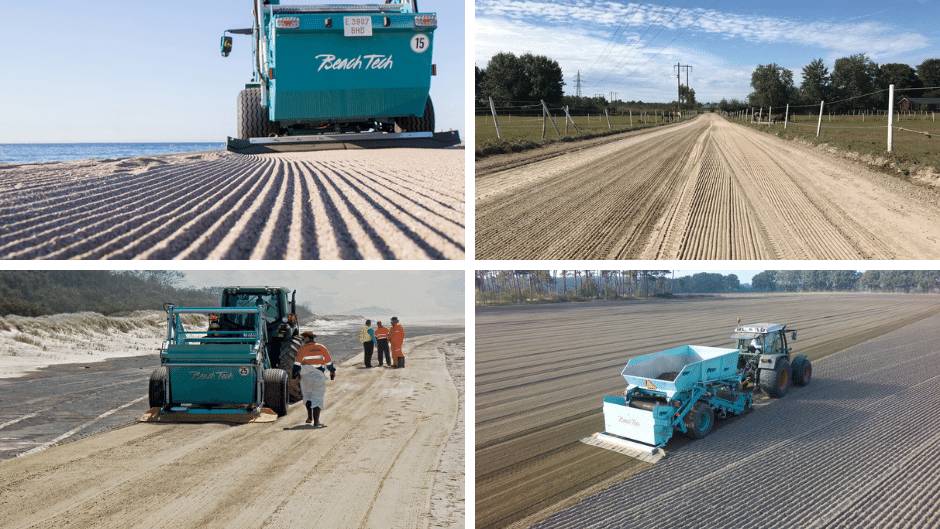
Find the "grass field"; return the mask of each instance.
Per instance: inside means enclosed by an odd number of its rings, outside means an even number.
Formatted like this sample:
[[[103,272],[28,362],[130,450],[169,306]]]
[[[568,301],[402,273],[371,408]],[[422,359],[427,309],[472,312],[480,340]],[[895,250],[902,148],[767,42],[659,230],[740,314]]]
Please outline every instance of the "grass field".
[[[550,121],[546,121],[545,140],[556,140],[565,137],[591,136],[616,131],[624,132],[663,124],[663,118],[649,113],[648,115],[634,114],[632,118],[628,115],[610,115],[610,128],[607,119],[604,115],[572,116],[580,131],[569,123],[566,131],[564,114],[554,117],[559,132],[556,132]],[[522,116],[506,114],[498,116],[502,142],[512,143],[535,142],[542,142],[542,118],[535,116]],[[486,146],[494,145],[500,143],[492,115],[488,116],[476,116],[475,148],[479,150]]]
[[[827,143],[838,148],[877,158],[883,158],[883,164],[894,161],[905,165],[909,164],[926,165],[940,169],[940,121],[934,121],[932,113],[924,115],[910,116],[905,115],[899,121],[896,117],[894,123],[895,128],[892,153],[887,153],[887,117],[881,116],[858,116],[823,116],[820,137],[816,137],[818,114],[809,117],[805,114],[792,116],[785,130],[782,122],[771,124],[750,124],[753,128],[773,133],[786,139],[800,138],[815,144]],[[930,136],[918,133],[927,132]]]

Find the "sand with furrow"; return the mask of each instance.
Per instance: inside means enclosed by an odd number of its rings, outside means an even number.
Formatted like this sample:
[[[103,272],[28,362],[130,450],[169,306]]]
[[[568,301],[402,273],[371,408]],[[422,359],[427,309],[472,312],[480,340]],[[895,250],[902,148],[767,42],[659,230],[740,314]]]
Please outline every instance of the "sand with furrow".
[[[197,423],[138,423],[0,462],[0,524],[4,529],[57,527],[226,528],[292,528],[301,527],[418,529],[439,526],[448,519],[453,527],[464,527],[464,491],[452,485],[464,482],[462,401],[464,393],[463,368],[465,336],[461,328],[449,333],[407,338],[403,349],[408,361],[407,369],[363,368],[360,353],[338,366],[336,379],[328,382],[322,428],[305,425],[306,411],[301,403],[291,405],[287,415],[272,423],[246,424]]]
[[[476,520],[478,528],[527,527],[541,522],[548,527],[811,527],[822,519],[832,526],[924,527],[940,506],[940,495],[914,488],[915,483],[936,483],[940,474],[940,407],[933,405],[940,397],[940,297],[933,295],[820,294],[722,296],[637,302],[476,308],[476,361]],[[718,421],[712,435],[694,442],[678,434],[666,445],[666,457],[652,466],[614,452],[585,445],[579,439],[603,430],[602,397],[621,394],[626,384],[620,374],[629,358],[685,344],[728,346],[737,318],[781,322],[799,331],[793,354],[807,354],[814,362],[813,382],[776,401],[760,397],[754,410],[743,417]],[[921,517],[917,523],[891,522],[904,516],[906,496],[929,502],[909,511]],[[874,504],[882,500],[891,507],[881,513]]]
[[[109,160],[0,166],[0,259],[464,259],[465,251],[464,149],[460,148],[326,151],[245,156],[219,151]]]
[[[692,120],[647,131],[575,144],[566,152],[562,146],[504,157],[505,170],[500,169],[500,156],[478,162],[476,180],[476,258],[487,259],[940,259],[940,188],[873,171],[857,163],[732,123],[715,114],[704,114]]]

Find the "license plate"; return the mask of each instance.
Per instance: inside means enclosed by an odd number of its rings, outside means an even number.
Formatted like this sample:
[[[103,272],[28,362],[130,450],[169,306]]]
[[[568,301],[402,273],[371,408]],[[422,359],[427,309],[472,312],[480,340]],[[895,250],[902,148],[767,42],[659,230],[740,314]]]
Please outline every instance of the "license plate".
[[[371,16],[348,16],[344,18],[344,36],[349,37],[358,37],[371,36],[373,35],[372,26],[372,21]]]

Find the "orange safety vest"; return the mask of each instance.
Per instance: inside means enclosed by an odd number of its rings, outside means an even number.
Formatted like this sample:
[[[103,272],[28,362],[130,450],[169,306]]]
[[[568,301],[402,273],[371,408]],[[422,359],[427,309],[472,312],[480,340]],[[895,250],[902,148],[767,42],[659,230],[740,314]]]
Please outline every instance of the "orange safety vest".
[[[331,357],[327,349],[323,345],[316,343],[303,345],[298,351],[296,355],[294,365],[308,365],[324,366],[332,363]]]
[[[374,332],[376,340],[385,339],[389,339],[389,329],[383,326],[379,326]]]
[[[392,325],[390,332],[390,343],[400,346],[403,342],[405,335],[405,331],[401,325]]]

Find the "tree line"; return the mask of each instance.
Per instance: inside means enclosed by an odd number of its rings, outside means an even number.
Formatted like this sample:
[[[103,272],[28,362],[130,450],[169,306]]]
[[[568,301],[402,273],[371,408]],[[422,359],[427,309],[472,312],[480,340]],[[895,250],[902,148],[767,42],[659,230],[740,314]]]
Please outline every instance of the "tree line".
[[[885,110],[888,105],[888,87],[893,84],[895,88],[895,105],[904,97],[940,98],[940,59],[927,59],[915,67],[899,63],[890,63],[879,65],[863,53],[837,59],[831,72],[820,57],[802,68],[802,79],[799,87],[795,84],[793,72],[774,63],[757,66],[751,77],[752,91],[746,101],[722,99],[717,106],[721,112],[732,112],[752,108],[764,108],[773,107],[782,113],[786,105],[795,106],[817,106],[824,100],[827,108],[836,113]]]
[[[50,314],[90,311],[108,315],[126,313],[138,310],[160,310],[164,301],[180,305],[201,306],[218,306],[222,289],[182,289],[177,287],[182,278],[182,273],[177,271],[92,271],[52,270],[48,271],[0,271],[0,316],[15,315],[32,317]]]
[[[475,101],[477,105],[486,106],[491,98],[497,107],[517,106],[520,111],[512,113],[542,115],[541,100],[551,107],[569,106],[575,113],[600,113],[608,108],[613,114],[620,110],[635,109],[674,111],[677,106],[676,100],[669,103],[645,103],[641,101],[609,101],[603,96],[590,97],[564,94],[565,81],[562,70],[558,62],[546,56],[529,53],[518,56],[509,52],[501,52],[493,56],[485,68],[475,67]],[[693,109],[701,106],[695,99],[695,91],[683,85],[678,90],[677,96],[681,98],[683,109]]]
[[[755,292],[887,292],[922,293],[940,292],[940,271],[870,271],[834,270],[764,271],[755,275],[750,284],[742,284],[736,274],[723,274],[715,272],[700,272],[690,276],[674,277],[672,271],[664,270],[477,270],[475,280],[477,304],[528,303],[578,301],[604,299],[610,300],[655,297],[669,297],[682,294],[713,294]]]
[[[477,270],[475,278],[477,301],[482,304],[589,300],[594,299],[619,299],[657,297],[667,297],[676,294],[704,292],[727,293],[739,291],[742,287],[735,274],[701,273],[688,277],[672,278],[670,270]]]
[[[118,315],[140,310],[161,310],[165,301],[179,306],[206,307],[219,306],[221,298],[221,286],[197,289],[179,287],[186,274],[179,271],[93,271],[53,270],[49,271],[0,271],[0,317],[11,315],[31,317],[60,313],[94,312],[106,315]],[[298,304],[297,313],[301,320],[311,317],[313,313]]]
[[[769,270],[755,275],[752,280],[751,289],[757,292],[830,292],[837,291],[927,293],[940,292],[940,271],[911,271],[891,270],[887,271],[869,270],[862,272],[847,270],[823,271],[824,270],[777,271]]]

